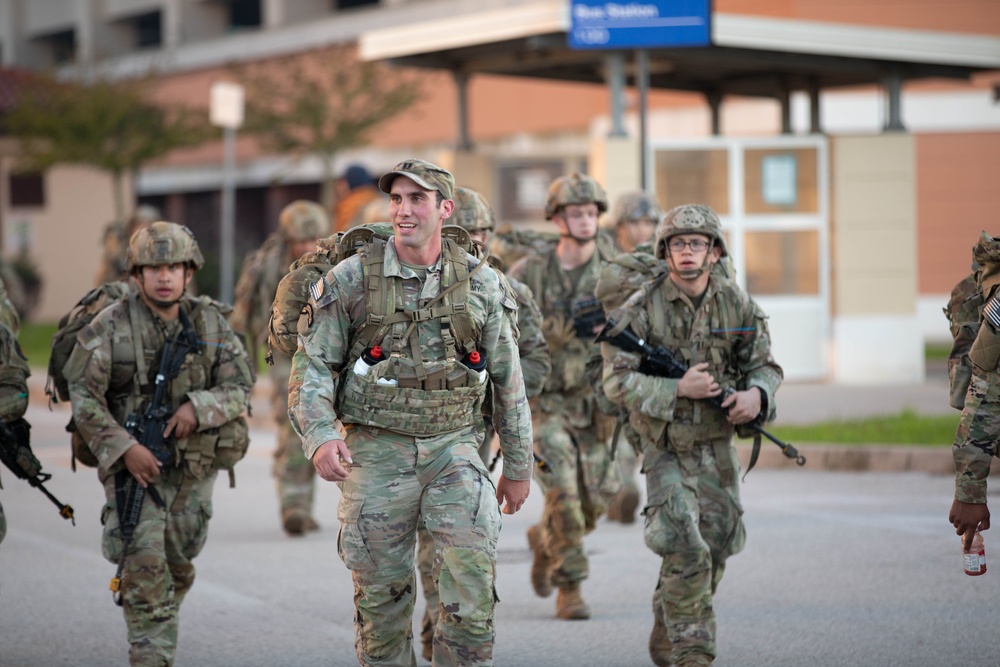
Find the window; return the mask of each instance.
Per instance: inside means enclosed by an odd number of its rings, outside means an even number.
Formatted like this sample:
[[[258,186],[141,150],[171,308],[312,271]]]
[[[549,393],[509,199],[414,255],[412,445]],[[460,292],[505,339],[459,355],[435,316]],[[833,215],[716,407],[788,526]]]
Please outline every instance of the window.
[[[229,28],[232,30],[238,30],[248,28],[259,28],[262,24],[262,17],[260,0],[233,0],[228,4],[229,12]]]
[[[157,11],[137,16],[134,20],[136,44],[137,48],[155,47],[160,46],[162,41],[161,14]]]
[[[11,173],[9,177],[9,204],[10,208],[19,207],[44,207],[45,201],[44,176],[39,173],[25,173],[17,174]]]
[[[332,0],[332,2],[334,9],[346,9],[365,6],[379,5],[379,0]]]

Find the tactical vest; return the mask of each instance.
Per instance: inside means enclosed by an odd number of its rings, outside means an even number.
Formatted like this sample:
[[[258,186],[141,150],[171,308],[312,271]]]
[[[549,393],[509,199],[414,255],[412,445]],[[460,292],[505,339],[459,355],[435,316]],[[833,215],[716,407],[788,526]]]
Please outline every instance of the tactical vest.
[[[576,394],[582,397],[591,397],[593,392],[586,375],[588,362],[594,341],[579,338],[574,330],[571,313],[573,305],[572,298],[565,296],[567,290],[565,273],[552,269],[555,253],[554,245],[547,253],[534,256],[525,265],[523,281],[530,289],[543,316],[542,331],[550,350],[552,367],[543,390],[543,395],[557,395]],[[593,272],[593,281],[586,276],[571,290],[577,299],[593,297],[599,272]],[[609,246],[599,243],[591,262],[608,262],[614,254]]]
[[[469,255],[461,245],[446,236],[442,244],[441,269],[441,290],[438,296],[423,308],[407,310],[403,307],[401,278],[384,276],[385,240],[375,238],[360,251],[365,290],[365,320],[352,335],[351,347],[338,392],[337,409],[342,422],[372,426],[411,436],[431,436],[479,424],[482,403],[489,383],[480,381],[479,374],[462,363],[462,359],[477,348],[481,332],[468,311],[471,277],[487,262],[481,261],[470,271]],[[438,321],[446,359],[424,360],[416,324]],[[366,375],[355,374],[354,367],[356,360],[377,342],[389,358],[372,366]],[[318,309],[333,300],[327,292],[315,301]]]
[[[128,320],[128,328],[118,328],[111,342],[113,365],[107,396],[108,407],[116,422],[124,425],[129,415],[142,409],[152,397],[162,345],[143,340],[139,300],[134,291],[114,313],[114,317]],[[227,336],[221,304],[205,296],[194,299],[185,299],[181,307],[189,308],[188,315],[200,343],[197,350],[187,354],[177,376],[170,384],[171,413],[176,412],[187,392],[208,389],[213,386],[213,370],[226,350],[218,343]],[[246,419],[241,415],[220,427],[195,431],[188,437],[174,440],[175,463],[196,479],[201,479],[213,470],[229,470],[231,487],[234,483],[232,468],[245,454],[249,441]],[[250,387],[253,383],[252,372],[248,365],[244,370]]]
[[[738,308],[743,301],[733,283],[712,279],[712,294],[706,293],[700,306],[692,312],[685,308],[680,315],[677,310],[668,307],[663,285],[653,291],[644,306],[649,328],[647,339],[652,345],[662,345],[678,355],[688,367],[703,362],[709,363],[706,372],[714,377],[720,386],[736,387],[740,376],[735,364],[736,348],[742,337],[740,329],[743,325]],[[689,451],[696,439],[703,439],[707,436],[728,439],[735,429],[727,420],[725,412],[715,408],[704,401],[685,398],[677,398],[672,421],[667,426],[667,440],[672,450],[680,452]]]

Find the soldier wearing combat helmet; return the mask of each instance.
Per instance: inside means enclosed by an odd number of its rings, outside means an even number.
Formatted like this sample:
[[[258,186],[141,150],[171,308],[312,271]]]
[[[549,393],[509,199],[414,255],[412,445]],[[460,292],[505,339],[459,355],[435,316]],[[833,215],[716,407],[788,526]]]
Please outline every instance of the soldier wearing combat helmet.
[[[651,241],[663,214],[654,196],[641,191],[624,193],[616,201],[610,216],[610,223],[613,228],[616,248],[621,252],[633,252],[638,247]]]
[[[129,274],[128,257],[129,240],[136,231],[162,219],[159,209],[149,204],[141,204],[135,210],[132,216],[128,220],[114,222],[106,226],[103,237],[103,244],[104,248],[102,260],[96,278],[95,285],[99,286],[104,283],[127,279]]]
[[[628,424],[641,445],[647,493],[644,532],[646,545],[663,559],[653,598],[654,626],[648,649],[655,665],[703,667],[714,662],[716,622],[711,602],[728,558],[744,548],[745,534],[738,485],[739,462],[731,439],[742,424],[773,419],[775,411],[774,396],[784,374],[771,355],[766,317],[757,304],[734,282],[711,270],[727,252],[718,217],[707,205],[686,205],[669,210],[658,228],[654,242],[655,254],[669,264],[669,274],[660,274],[627,300],[620,320],[651,346],[663,346],[689,367],[683,378],[675,379],[640,372],[640,356],[602,342],[605,396],[628,411]],[[616,283],[622,283],[621,264],[607,266],[600,279],[602,295],[611,309]],[[734,388],[718,410],[704,400],[721,395],[723,386]]]
[[[245,412],[254,378],[243,346],[224,318],[229,308],[207,297],[185,297],[185,287],[205,261],[189,228],[161,220],[135,232],[129,243],[129,267],[136,289],[98,313],[81,331],[65,369],[77,429],[96,459],[107,502],[101,514],[103,527],[102,554],[120,568],[119,602],[124,608],[131,665],[158,666],[173,664],[177,643],[180,605],[195,579],[193,560],[205,545],[217,471],[230,469],[245,453],[248,442]],[[167,339],[184,361],[167,385],[164,407],[169,415],[163,433],[167,457],[166,463],[138,440],[129,416],[144,415],[152,397]],[[146,496],[126,551],[120,517],[136,485],[146,488]]]
[[[235,291],[234,308],[230,321],[234,329],[249,339],[252,358],[256,359],[256,348],[265,344],[271,308],[279,283],[292,263],[306,253],[315,249],[317,240],[330,234],[330,220],[325,210],[317,203],[305,200],[296,200],[284,207],[279,216],[278,231],[270,235],[258,250],[245,260]],[[278,348],[272,351],[269,373],[273,386],[272,403],[274,416],[278,427],[278,439],[272,469],[276,481],[282,525],[288,535],[300,536],[319,527],[313,516],[315,473],[313,466],[303,455],[301,441],[289,423],[287,413],[288,380],[292,360]]]
[[[594,528],[620,486],[619,470],[611,459],[609,440],[614,425],[598,410],[591,371],[599,366],[599,349],[594,343],[603,313],[593,294],[602,265],[618,253],[598,241],[598,222],[608,205],[606,193],[597,181],[581,172],[557,178],[549,187],[545,213],[559,230],[559,241],[522,258],[510,270],[510,275],[528,285],[543,315],[543,331],[551,353],[552,368],[541,394],[532,401],[536,453],[548,464],[548,471],[536,471],[535,479],[546,494],[541,522],[528,530],[528,540],[534,556],[530,579],[537,596],[546,597],[557,588],[556,617],[563,619],[588,619],[591,612],[581,593],[581,585],[590,573],[583,536]]]

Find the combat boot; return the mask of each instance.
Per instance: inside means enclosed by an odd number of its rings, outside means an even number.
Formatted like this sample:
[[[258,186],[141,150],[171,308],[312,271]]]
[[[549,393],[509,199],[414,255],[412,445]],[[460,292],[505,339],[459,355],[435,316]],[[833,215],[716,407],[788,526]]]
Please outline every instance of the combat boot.
[[[672,644],[669,638],[666,626],[660,614],[654,612],[654,625],[649,640],[649,652],[653,663],[659,667],[673,667],[672,656]]]
[[[536,525],[529,528],[527,533],[529,545],[533,553],[534,558],[531,570],[531,581],[533,588],[537,595],[544,598],[549,596],[552,592],[551,573],[551,560],[543,547],[540,526]]]
[[[310,531],[318,530],[319,526],[306,510],[295,508],[284,511],[282,517],[283,527],[287,534],[291,536],[301,536]]]
[[[578,620],[589,619],[591,615],[589,607],[583,599],[580,590],[580,584],[577,582],[560,586],[558,593],[556,604],[556,613],[558,618],[569,620]]]
[[[628,489],[620,492],[619,513],[620,514],[619,521],[623,524],[633,524],[636,520],[636,512],[639,502],[639,498],[638,491],[634,489]]]

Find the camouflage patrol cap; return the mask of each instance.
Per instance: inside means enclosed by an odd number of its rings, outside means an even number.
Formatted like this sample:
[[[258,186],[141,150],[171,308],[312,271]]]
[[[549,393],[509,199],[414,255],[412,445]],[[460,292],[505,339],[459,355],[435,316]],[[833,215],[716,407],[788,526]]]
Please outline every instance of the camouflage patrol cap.
[[[493,231],[496,225],[493,211],[489,204],[483,196],[477,192],[468,188],[456,187],[454,195],[454,200],[456,204],[455,210],[449,222],[462,227],[469,232],[480,230]]]
[[[728,252],[720,220],[717,215],[710,207],[703,205],[683,205],[671,209],[666,213],[657,228],[655,236],[655,255],[663,260],[667,257],[666,246],[671,237],[684,234],[701,234],[710,237],[721,249],[721,257],[727,256]]]
[[[444,199],[453,199],[455,185],[453,175],[448,171],[434,164],[418,159],[408,159],[396,165],[393,170],[381,176],[378,182],[379,188],[382,192],[389,194],[393,182],[397,176],[405,176],[424,189],[438,191]]]
[[[606,192],[596,180],[579,171],[570,175],[559,177],[550,184],[545,209],[546,220],[551,220],[561,208],[567,205],[580,205],[593,203],[597,205],[599,214],[608,211],[608,200]]]
[[[655,197],[644,192],[638,191],[626,193],[620,196],[615,203],[612,214],[612,225],[617,226],[626,222],[647,219],[652,220],[655,225],[661,220],[663,213]]]
[[[296,200],[284,207],[279,218],[279,227],[283,237],[290,242],[297,242],[308,241],[325,237],[329,234],[330,226],[329,216],[322,206],[314,202],[306,200]]]
[[[189,264],[199,270],[204,264],[204,259],[192,232],[185,226],[170,222],[158,221],[136,231],[130,239],[128,251],[128,263],[129,271],[145,266],[155,266],[167,264]]]

